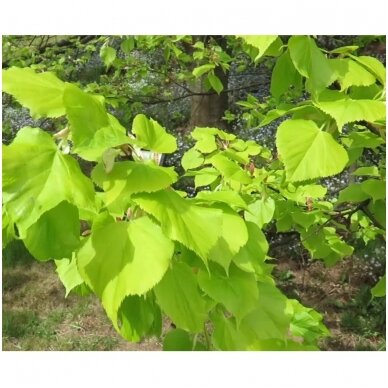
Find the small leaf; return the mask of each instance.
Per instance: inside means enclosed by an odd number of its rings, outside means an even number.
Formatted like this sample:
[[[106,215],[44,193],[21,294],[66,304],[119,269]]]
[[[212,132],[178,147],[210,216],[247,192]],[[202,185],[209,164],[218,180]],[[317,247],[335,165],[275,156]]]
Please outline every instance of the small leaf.
[[[357,168],[353,173],[352,171],[352,175],[359,176],[372,176],[379,177],[380,175],[378,168],[375,166],[370,166],[366,167],[361,167]]]
[[[192,148],[185,152],[185,153],[182,158],[181,163],[182,167],[186,170],[192,169],[196,168],[200,166],[204,163],[204,159],[203,155],[194,148]]]
[[[208,74],[208,79],[212,88],[218,93],[216,94],[220,94],[224,88],[224,87],[221,81],[215,74],[211,73]]]
[[[253,59],[256,63],[260,58],[266,54],[267,49],[277,40],[278,36],[276,35],[237,35],[237,37],[241,37],[246,43],[258,49],[259,50],[259,54]]]
[[[286,168],[287,179],[291,182],[296,182],[321,177],[325,177],[338,174],[344,169],[347,163],[348,159],[347,153],[343,147],[335,141],[331,134],[321,131],[314,122],[310,120],[287,120],[278,127],[276,138],[276,144],[281,158]]]
[[[144,144],[147,149],[160,153],[171,153],[176,151],[177,147],[176,141],[175,137],[167,133],[165,129],[153,119],[148,119],[144,114],[138,114],[133,121],[132,131],[136,136],[138,141]]]
[[[371,294],[372,292],[373,297],[384,297],[386,294],[386,275],[382,276],[384,277],[381,277],[377,284],[371,289]]]
[[[180,329],[175,329],[168,332],[165,337],[163,343],[163,351],[189,351],[193,350],[193,344],[188,332],[184,330]]]
[[[77,266],[77,262],[75,257],[73,255],[72,259],[62,258],[64,259],[55,260],[56,267],[56,271],[58,275],[66,290],[66,297],[69,295],[70,291],[85,283],[79,272]]]
[[[197,78],[198,78],[204,74],[215,68],[215,64],[206,64],[195,68],[192,72],[193,75]]]
[[[106,67],[109,68],[112,64],[116,58],[116,50],[112,47],[104,45],[101,47],[100,54],[101,58],[103,61]]]

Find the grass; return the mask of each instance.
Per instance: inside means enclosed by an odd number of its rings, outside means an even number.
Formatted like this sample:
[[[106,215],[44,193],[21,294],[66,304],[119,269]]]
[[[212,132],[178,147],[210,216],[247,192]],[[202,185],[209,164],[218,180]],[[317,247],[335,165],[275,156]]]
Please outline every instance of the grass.
[[[80,351],[141,350],[161,350],[161,344],[155,339],[151,339],[138,344],[129,343],[120,337],[115,331],[97,299],[94,295],[83,297],[71,294],[65,299],[65,290],[55,272],[55,266],[53,262],[41,263],[34,260],[25,253],[19,244],[13,244],[3,252],[3,280],[2,285],[3,297],[2,316],[3,314],[2,327],[3,335],[2,342],[3,350],[76,350]]]

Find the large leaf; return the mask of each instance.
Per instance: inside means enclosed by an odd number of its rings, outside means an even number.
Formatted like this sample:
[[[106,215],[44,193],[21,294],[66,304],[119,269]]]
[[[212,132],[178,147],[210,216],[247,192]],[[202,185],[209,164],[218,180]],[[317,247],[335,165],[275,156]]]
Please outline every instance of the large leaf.
[[[78,209],[74,206],[64,201],[46,212],[33,224],[27,229],[24,244],[30,252],[36,259],[41,260],[59,259],[65,257],[71,257],[73,251],[80,245],[80,225]]]
[[[296,69],[290,57],[289,51],[284,52],[277,60],[272,73],[270,90],[272,95],[277,99],[289,90],[290,86],[294,86],[298,89],[300,89],[302,85],[302,77]]]
[[[318,101],[315,104],[317,107],[335,119],[339,131],[342,131],[343,126],[347,123],[364,120],[369,122],[373,122],[380,119],[384,119],[386,114],[386,107],[385,102],[373,100],[354,100],[339,92],[331,90],[327,90],[319,95]]]
[[[63,95],[66,84],[60,80],[52,73],[36,73],[32,68],[22,68],[13,67],[2,71],[2,90],[16,98],[21,104],[29,109],[32,117],[36,119],[40,117],[58,117],[65,114],[65,107],[63,101]]]
[[[130,223],[124,222],[110,223],[93,230],[91,236],[79,251],[77,257],[79,270],[85,281],[100,298],[108,316],[112,321],[116,329],[119,330],[117,317],[119,309],[125,297],[129,295],[142,295],[155,286],[162,278],[168,268],[174,248],[174,244],[164,236],[160,228],[147,217],[142,217]]]
[[[386,69],[382,63],[377,59],[373,57],[369,56],[362,56],[356,57],[358,56],[349,55],[353,60],[357,62],[363,66],[369,71],[373,73],[380,82],[381,84],[385,86],[386,82]]]
[[[259,293],[259,299],[255,309],[244,318],[240,325],[241,331],[249,342],[254,342],[260,340],[278,339],[285,340],[288,334],[288,330],[292,315],[287,305],[287,298],[273,285],[262,283],[258,283]]]
[[[198,274],[198,283],[204,292],[217,302],[223,304],[229,312],[235,316],[238,322],[248,313],[254,309],[258,301],[259,295],[257,284],[254,274],[243,271],[233,265],[232,265],[229,272],[229,276],[223,274],[218,271],[212,271],[210,273],[201,269]]]
[[[245,246],[243,246],[233,259],[233,262],[241,269],[247,272],[255,273],[259,276],[265,277],[268,268],[265,262],[266,255],[268,250],[268,243],[265,236],[261,230],[257,225],[253,223],[248,221],[246,224],[248,232],[248,240]]]
[[[206,317],[206,308],[204,300],[200,295],[196,278],[189,266],[182,262],[176,263],[168,270],[163,278],[154,290],[158,303],[163,311],[168,315],[178,328],[196,333],[203,331],[203,327]]]
[[[288,44],[290,56],[296,68],[300,74],[308,79],[313,92],[319,92],[332,83],[335,79],[335,74],[332,70],[329,61],[317,46],[313,38],[306,36],[294,36],[289,39]]]
[[[107,174],[102,163],[98,164],[92,172],[92,180],[105,190],[104,198],[106,205],[114,204],[124,212],[132,194],[142,192],[154,192],[168,187],[177,180],[177,175],[172,167],[168,168],[157,166],[152,162],[141,163],[129,161],[115,163],[113,169]]]
[[[154,301],[149,297],[134,295],[126,296],[120,307],[118,313],[119,321],[121,322],[120,333],[126,340],[133,342],[137,342],[143,339],[143,337],[147,335],[151,336],[153,334],[160,336],[161,328],[161,314],[160,310]]]
[[[247,171],[243,170],[239,165],[222,154],[217,154],[212,157],[209,160],[214,167],[227,179],[241,183],[247,184],[251,182],[251,178]]]
[[[310,120],[287,120],[278,127],[276,138],[276,144],[281,158],[285,166],[287,178],[290,182],[294,182],[334,175],[340,173],[345,167],[348,160],[348,155],[344,148],[334,140],[330,134],[320,130],[314,122]]]
[[[223,267],[226,273],[228,273],[229,265],[235,255],[246,243],[248,239],[248,232],[244,220],[234,211],[224,204],[218,204],[213,206],[222,210],[222,233],[216,244],[212,248],[209,253],[209,259],[218,263]]]
[[[92,182],[82,173],[77,162],[70,156],[61,153],[50,135],[37,128],[24,127],[20,130],[12,144],[3,148],[3,201],[11,220],[17,224],[19,232],[23,238],[27,228],[36,222],[42,214],[58,205],[61,201],[67,201],[80,209],[95,212],[95,195]]]
[[[70,84],[65,87],[64,100],[66,107],[66,113],[69,119],[73,144],[74,142],[74,151],[87,160],[93,161],[98,160],[106,149],[128,143],[131,140],[125,135],[125,130],[113,116],[108,115],[102,103],[96,96],[90,95],[84,92],[76,86]]]
[[[373,84],[377,81],[374,75],[356,62],[350,59],[346,58],[347,59],[332,59],[330,63],[333,69],[337,72],[338,76],[338,81],[341,87],[341,91],[345,90],[351,86],[368,86]]]
[[[133,121],[132,131],[136,136],[137,140],[144,144],[144,148],[160,153],[170,153],[175,152],[177,148],[176,139],[171,135],[166,132],[164,128],[153,119],[148,119],[144,114],[138,114]]]
[[[178,241],[199,255],[206,263],[208,254],[210,250],[216,243],[222,232],[222,210],[207,208],[191,204],[188,200],[184,199],[173,191],[160,191],[155,193],[147,193],[137,194],[133,196],[134,201],[144,210],[155,217],[161,224],[162,229],[165,234],[172,239]]]

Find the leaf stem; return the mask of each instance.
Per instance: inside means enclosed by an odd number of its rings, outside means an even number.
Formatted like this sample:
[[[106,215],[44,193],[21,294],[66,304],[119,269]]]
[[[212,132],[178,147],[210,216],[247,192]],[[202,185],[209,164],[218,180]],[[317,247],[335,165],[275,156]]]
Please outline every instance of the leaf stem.
[[[206,325],[206,321],[204,324],[204,334],[206,342],[207,348],[209,351],[211,347],[210,339],[207,331]]]

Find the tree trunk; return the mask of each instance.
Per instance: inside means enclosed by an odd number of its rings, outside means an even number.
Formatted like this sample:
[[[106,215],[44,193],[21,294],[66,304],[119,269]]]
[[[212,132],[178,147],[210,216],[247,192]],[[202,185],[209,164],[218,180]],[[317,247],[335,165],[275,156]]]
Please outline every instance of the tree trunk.
[[[228,109],[228,93],[222,92],[218,95],[215,91],[214,94],[195,95],[191,97],[191,116],[189,126],[192,128],[196,126],[203,127],[216,127],[222,129],[227,129],[227,123],[221,118],[224,116],[224,112]],[[215,68],[215,74],[221,81],[224,87],[225,91],[228,86],[228,75],[223,72],[221,68]],[[203,79],[201,78],[192,86],[192,90],[197,93],[206,93],[203,84]]]

